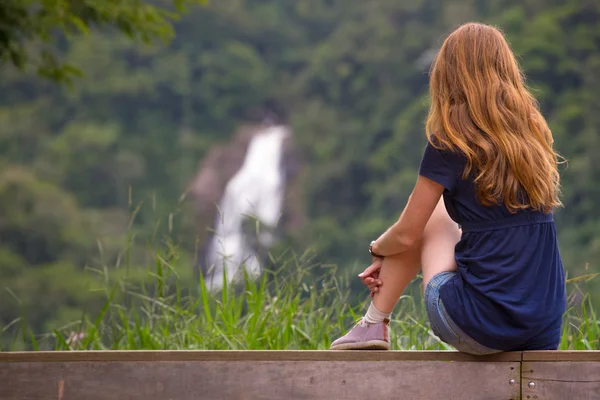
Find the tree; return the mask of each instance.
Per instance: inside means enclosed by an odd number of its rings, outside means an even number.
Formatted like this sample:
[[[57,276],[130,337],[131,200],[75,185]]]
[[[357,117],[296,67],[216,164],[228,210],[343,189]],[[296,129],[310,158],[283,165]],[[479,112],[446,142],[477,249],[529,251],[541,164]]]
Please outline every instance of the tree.
[[[140,0],[3,0],[0,4],[0,64],[9,63],[22,70],[32,66],[39,75],[57,82],[68,82],[73,75],[82,75],[80,70],[77,66],[61,62],[60,52],[66,48],[65,43],[74,37],[86,34],[92,29],[113,28],[133,39],[151,42],[158,40],[167,41],[174,36],[172,22],[185,12],[188,5],[205,3],[207,0],[162,0],[155,2]]]

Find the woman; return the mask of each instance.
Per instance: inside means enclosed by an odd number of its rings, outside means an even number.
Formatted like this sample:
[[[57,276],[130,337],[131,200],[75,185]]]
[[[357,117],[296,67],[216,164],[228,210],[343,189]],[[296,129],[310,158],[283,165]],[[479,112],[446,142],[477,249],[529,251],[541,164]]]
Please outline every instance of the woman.
[[[428,140],[415,187],[399,220],[369,246],[374,262],[359,276],[370,291],[373,300],[364,318],[347,334],[333,343],[331,349],[389,349],[388,325],[392,310],[409,282],[422,270],[427,312],[433,332],[442,340],[460,351],[475,354],[488,354],[503,351],[556,349],[560,341],[562,318],[566,306],[564,273],[558,247],[552,210],[560,205],[559,192],[558,155],[554,152],[552,135],[532,95],[528,92],[514,55],[501,32],[494,27],[476,23],[468,23],[458,28],[445,40],[432,67],[430,82],[431,106],[426,126]]]

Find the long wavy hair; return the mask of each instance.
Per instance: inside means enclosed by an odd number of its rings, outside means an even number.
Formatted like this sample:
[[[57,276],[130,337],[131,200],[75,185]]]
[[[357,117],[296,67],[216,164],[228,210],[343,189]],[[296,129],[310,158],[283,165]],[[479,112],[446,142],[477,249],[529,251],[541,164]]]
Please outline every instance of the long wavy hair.
[[[562,204],[559,199],[560,187],[558,165],[560,156],[553,150],[553,137],[535,99],[525,86],[524,77],[509,45],[501,32],[492,26],[476,23],[468,23],[459,27],[446,38],[431,69],[430,84],[431,106],[426,125],[426,131],[429,142],[438,149],[463,152],[467,160],[463,178],[471,176],[474,180],[479,201],[485,206],[504,203],[511,213],[526,209],[548,212]]]

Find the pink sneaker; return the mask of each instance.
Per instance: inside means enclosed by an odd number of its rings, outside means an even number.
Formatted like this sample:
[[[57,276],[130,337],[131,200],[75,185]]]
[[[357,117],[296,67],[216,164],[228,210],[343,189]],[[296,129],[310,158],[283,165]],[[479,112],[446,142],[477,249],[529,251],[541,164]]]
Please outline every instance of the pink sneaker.
[[[389,319],[386,318],[383,322],[372,324],[362,321],[355,325],[347,334],[333,342],[329,350],[389,350],[390,346],[389,333]]]

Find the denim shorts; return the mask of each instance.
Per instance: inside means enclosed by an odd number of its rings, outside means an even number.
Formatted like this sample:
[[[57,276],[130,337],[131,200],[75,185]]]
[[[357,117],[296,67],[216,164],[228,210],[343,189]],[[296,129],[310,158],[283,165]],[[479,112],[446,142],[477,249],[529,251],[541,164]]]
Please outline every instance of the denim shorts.
[[[425,301],[427,313],[433,333],[444,342],[452,346],[462,352],[478,355],[497,353],[502,351],[489,348],[480,344],[470,337],[454,323],[447,313],[442,302],[439,295],[440,289],[446,282],[456,275],[456,272],[443,272],[434,276],[428,284],[425,291]]]

